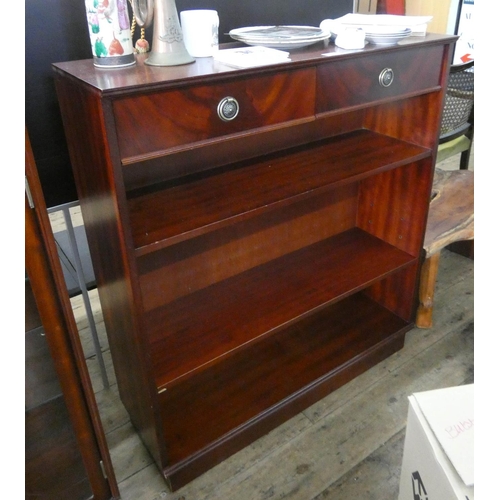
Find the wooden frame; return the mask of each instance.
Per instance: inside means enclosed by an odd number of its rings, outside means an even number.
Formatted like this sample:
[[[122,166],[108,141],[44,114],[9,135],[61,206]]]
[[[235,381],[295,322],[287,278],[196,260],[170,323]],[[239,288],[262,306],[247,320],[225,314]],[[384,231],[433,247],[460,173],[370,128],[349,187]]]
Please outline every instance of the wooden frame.
[[[57,405],[54,415],[64,419],[64,412],[68,413],[69,420],[68,435],[73,429],[78,450],[65,450],[65,435],[50,435],[54,423],[52,413],[48,414],[48,419],[41,414],[33,419],[27,419],[27,449],[37,448],[36,452],[27,454],[29,476],[26,486],[26,498],[37,498],[41,495],[52,494],[51,498],[87,498],[85,488],[88,484],[95,500],[105,500],[119,497],[118,488],[81,346],[54,240],[27,132],[25,136],[25,170],[29,194],[25,201],[25,230],[26,270],[29,278],[51,356],[62,392],[62,398],[55,398],[50,402]],[[58,463],[70,455],[74,457],[80,455],[83,466],[81,478],[75,478],[76,471],[66,469],[75,463]]]

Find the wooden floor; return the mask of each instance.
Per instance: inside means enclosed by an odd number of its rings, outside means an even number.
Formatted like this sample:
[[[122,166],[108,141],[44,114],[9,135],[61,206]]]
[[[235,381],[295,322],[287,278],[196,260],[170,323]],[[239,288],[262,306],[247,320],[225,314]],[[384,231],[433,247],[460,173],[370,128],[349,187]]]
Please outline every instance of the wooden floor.
[[[471,383],[474,379],[474,319],[473,260],[444,250],[439,270],[433,328],[428,330],[414,329],[407,334],[405,347],[398,352],[246,448],[175,493],[169,492],[162,478],[134,430],[119,399],[96,290],[91,293],[92,304],[111,387],[104,390],[100,376],[81,296],[71,298],[75,313],[121,494],[123,500],[257,500],[272,499],[317,500],[321,499],[352,500],[397,500],[409,395],[416,392]],[[444,167],[455,168],[449,162]]]

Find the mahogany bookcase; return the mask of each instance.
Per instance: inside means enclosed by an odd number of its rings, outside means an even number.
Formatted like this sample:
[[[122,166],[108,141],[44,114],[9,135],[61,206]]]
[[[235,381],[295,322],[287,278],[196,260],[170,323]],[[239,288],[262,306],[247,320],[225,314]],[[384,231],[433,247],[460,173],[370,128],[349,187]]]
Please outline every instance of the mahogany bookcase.
[[[120,394],[133,422],[172,489],[178,488],[402,347],[406,332],[414,326],[418,280],[443,102],[454,36],[428,34],[424,37],[411,37],[391,47],[368,45],[364,50],[348,51],[322,44],[293,51],[289,62],[244,70],[232,69],[206,57],[186,66],[151,68],[140,55],[133,67],[109,70],[95,69],[90,60],[54,64],[56,84]]]

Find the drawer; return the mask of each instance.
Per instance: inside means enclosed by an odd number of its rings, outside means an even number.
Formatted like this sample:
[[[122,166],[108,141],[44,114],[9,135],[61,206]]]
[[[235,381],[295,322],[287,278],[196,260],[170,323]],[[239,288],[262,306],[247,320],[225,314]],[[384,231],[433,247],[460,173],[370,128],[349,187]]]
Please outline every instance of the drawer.
[[[194,143],[262,127],[270,126],[292,120],[313,118],[315,105],[315,69],[303,69],[215,84],[194,86],[157,92],[145,95],[117,99],[113,104],[121,158],[131,161],[136,157],[158,154],[169,149],[190,145]],[[233,119],[230,112],[235,110],[235,103],[238,108],[237,115]],[[235,100],[224,101],[229,97]]]
[[[441,68],[444,47],[436,46],[382,53],[372,52],[362,57],[330,62],[318,67],[317,113],[333,111],[366,104],[377,101],[420,92],[440,86]]]

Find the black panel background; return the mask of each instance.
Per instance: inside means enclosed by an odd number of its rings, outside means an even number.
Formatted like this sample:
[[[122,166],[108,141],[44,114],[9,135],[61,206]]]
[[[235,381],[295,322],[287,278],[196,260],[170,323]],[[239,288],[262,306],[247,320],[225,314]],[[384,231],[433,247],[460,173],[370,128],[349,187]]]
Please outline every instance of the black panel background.
[[[53,80],[51,64],[55,62],[92,58],[86,18],[84,0],[25,0],[25,119],[47,205],[51,207],[78,199],[77,198]],[[335,18],[352,11],[353,0],[177,0],[178,11],[196,8],[209,8],[218,10],[220,21],[220,42],[231,40],[225,35],[230,29],[247,26],[275,24],[318,25],[324,18]]]

